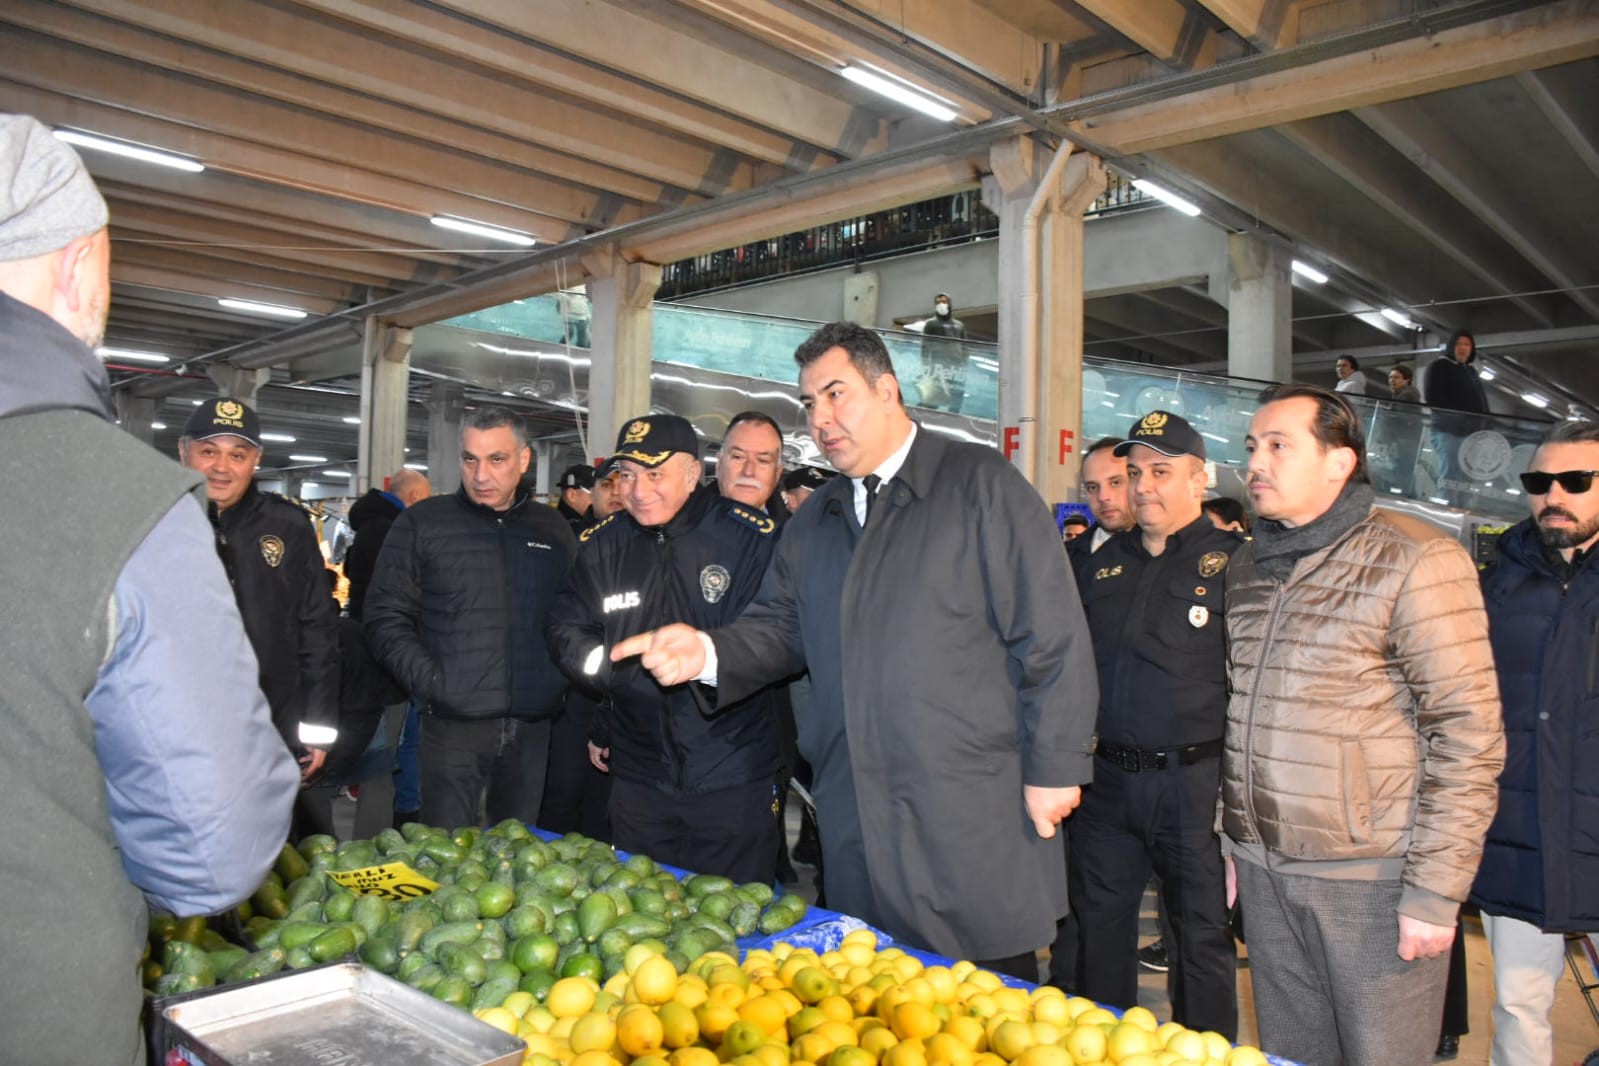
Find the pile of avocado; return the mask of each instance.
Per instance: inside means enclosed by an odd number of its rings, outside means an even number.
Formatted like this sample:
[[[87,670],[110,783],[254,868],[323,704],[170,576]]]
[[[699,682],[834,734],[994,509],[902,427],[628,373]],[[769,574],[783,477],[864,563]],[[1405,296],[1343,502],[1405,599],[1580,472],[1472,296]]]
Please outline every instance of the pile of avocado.
[[[697,874],[679,880],[643,854],[620,860],[608,846],[577,834],[546,842],[512,819],[488,829],[447,830],[415,823],[342,845],[322,834],[284,848],[271,875],[236,915],[255,951],[231,944],[201,920],[151,916],[150,948],[142,965],[146,988],[161,997],[357,955],[363,963],[455,1005],[476,1010],[501,1003],[512,991],[525,990],[540,1000],[560,977],[587,976],[601,982],[623,968],[623,955],[636,943],[652,943],[682,971],[691,960],[712,949],[736,953],[735,938],[784,931],[804,918],[806,902],[794,894],[777,897],[768,883],[734,884],[725,877]],[[430,895],[396,901],[377,895],[355,895],[327,875],[399,862],[439,885]]]

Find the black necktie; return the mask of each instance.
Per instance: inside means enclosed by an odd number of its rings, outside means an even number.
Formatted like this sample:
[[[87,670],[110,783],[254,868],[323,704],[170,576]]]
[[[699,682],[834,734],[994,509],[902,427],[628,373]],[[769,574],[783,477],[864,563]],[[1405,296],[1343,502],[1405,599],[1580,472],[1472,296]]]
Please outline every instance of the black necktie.
[[[861,480],[866,491],[866,518],[862,525],[863,530],[869,524],[877,496],[877,492],[882,480],[876,473],[867,475]]]

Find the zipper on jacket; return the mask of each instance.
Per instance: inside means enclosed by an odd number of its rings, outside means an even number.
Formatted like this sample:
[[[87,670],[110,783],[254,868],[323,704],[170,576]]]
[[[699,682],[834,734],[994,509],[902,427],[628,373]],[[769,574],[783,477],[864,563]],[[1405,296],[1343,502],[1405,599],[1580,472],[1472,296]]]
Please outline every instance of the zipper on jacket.
[[[1264,653],[1271,645],[1286,590],[1286,580],[1274,590],[1270,603],[1266,627],[1261,644],[1262,656],[1256,667],[1256,680],[1251,690],[1247,708],[1244,741],[1244,767],[1243,798],[1246,821],[1256,843],[1260,844],[1269,861],[1269,852],[1259,831],[1255,815],[1253,788],[1253,768],[1254,764],[1253,737],[1256,710],[1261,682],[1264,672]]]
[[[672,778],[674,790],[679,793],[686,791],[686,758],[673,727],[671,708],[663,692],[662,728],[668,755],[672,762]],[[669,598],[674,587],[669,539],[663,529],[657,529],[655,535],[657,551],[657,566],[665,578],[664,585]]]

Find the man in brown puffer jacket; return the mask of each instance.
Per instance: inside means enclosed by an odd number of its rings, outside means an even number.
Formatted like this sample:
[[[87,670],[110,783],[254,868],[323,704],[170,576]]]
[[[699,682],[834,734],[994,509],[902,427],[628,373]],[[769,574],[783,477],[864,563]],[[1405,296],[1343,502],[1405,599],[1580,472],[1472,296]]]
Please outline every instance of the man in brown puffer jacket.
[[[1374,508],[1359,419],[1343,398],[1316,387],[1284,386],[1254,415],[1246,442],[1249,489],[1259,523],[1228,571],[1226,610],[1231,695],[1223,767],[1222,824],[1247,922],[1257,1020],[1263,1049],[1309,1065],[1406,1066],[1432,1061],[1458,907],[1471,887],[1494,806],[1505,744],[1488,628],[1474,565],[1462,546],[1424,522]]]

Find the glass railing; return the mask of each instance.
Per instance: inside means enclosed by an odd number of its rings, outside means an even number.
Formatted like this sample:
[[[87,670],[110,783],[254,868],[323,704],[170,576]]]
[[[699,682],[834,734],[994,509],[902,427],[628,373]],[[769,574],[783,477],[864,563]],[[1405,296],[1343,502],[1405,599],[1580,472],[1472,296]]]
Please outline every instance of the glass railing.
[[[1508,519],[1526,517],[1518,479],[1549,424],[1514,418],[1469,415],[1390,400],[1350,396],[1366,427],[1370,473],[1379,492]],[[1212,461],[1239,469],[1245,464],[1244,437],[1266,383],[1086,356],[1084,362],[1082,439],[1125,435],[1138,417],[1159,408],[1183,415],[1205,439]],[[715,376],[716,387],[725,392],[734,378],[773,384],[785,397],[772,414],[784,425],[795,424],[797,371],[792,354],[818,323],[659,303],[652,316],[654,363],[689,369]],[[958,425],[961,438],[997,442],[998,362],[994,343],[929,337],[907,332],[881,331],[907,403],[938,423]],[[587,319],[572,313],[587,303],[553,295],[532,298],[452,319],[439,326],[517,337],[532,342],[582,345],[587,339]],[[673,374],[675,384],[690,387],[696,379],[710,387],[713,379]]]

